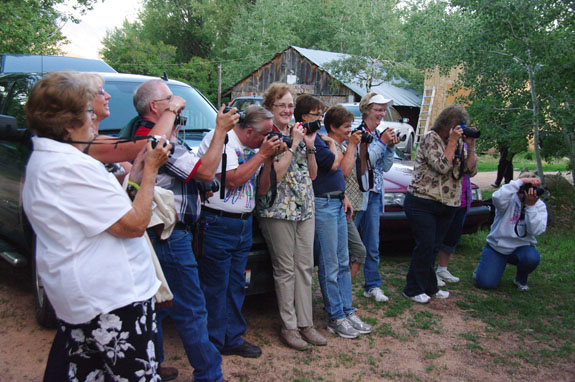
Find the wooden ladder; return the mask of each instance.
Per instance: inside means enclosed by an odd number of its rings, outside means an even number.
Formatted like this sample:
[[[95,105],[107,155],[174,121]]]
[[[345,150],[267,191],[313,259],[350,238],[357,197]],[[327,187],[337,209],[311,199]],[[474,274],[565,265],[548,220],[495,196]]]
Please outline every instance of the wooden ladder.
[[[435,95],[435,86],[424,89],[418,122],[416,130],[415,144],[418,145],[422,137],[429,129],[432,110],[433,103]]]

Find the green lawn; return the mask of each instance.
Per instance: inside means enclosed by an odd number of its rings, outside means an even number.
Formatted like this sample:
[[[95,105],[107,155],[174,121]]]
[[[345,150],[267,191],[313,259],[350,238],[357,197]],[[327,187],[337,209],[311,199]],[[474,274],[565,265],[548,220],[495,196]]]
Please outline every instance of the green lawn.
[[[537,165],[535,159],[534,154],[530,152],[517,154],[513,159],[513,166],[515,170],[519,171],[525,167],[526,167],[530,170],[537,170]],[[479,172],[497,171],[497,167],[499,160],[499,155],[498,153],[494,155],[484,154],[479,156],[479,160],[477,166]],[[543,161],[543,169],[545,172],[568,171],[568,158],[563,158],[561,159],[557,159],[552,162]]]

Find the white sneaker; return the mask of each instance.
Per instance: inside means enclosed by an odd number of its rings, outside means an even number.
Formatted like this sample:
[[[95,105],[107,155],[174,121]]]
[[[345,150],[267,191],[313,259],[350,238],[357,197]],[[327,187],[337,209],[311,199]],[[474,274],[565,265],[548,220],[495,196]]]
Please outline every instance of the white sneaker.
[[[423,304],[429,303],[431,299],[428,295],[424,293],[411,297],[407,296],[406,294],[402,292],[403,296],[413,301],[418,303]]]
[[[372,298],[377,302],[385,302],[389,301],[389,299],[379,287],[371,288],[368,292],[364,292],[364,297],[371,298]]]
[[[437,285],[438,287],[442,287],[446,286],[446,283],[436,274],[437,281]]]
[[[454,276],[447,270],[443,271],[437,271],[436,273],[438,280],[440,279],[445,282],[454,283],[456,283],[460,281],[459,277]],[[438,286],[444,286],[439,284],[438,282]]]
[[[513,283],[517,286],[518,290],[524,292],[529,290],[529,286],[528,285],[519,283],[516,279],[514,279]]]
[[[439,291],[432,296],[432,297],[440,299],[447,299],[449,297],[450,293],[448,291],[440,290]]]

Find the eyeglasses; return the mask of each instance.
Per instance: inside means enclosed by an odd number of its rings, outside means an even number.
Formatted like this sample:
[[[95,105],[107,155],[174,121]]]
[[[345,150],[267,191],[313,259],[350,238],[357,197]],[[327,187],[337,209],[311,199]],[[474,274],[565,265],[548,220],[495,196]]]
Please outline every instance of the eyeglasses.
[[[280,109],[286,109],[291,110],[295,108],[295,105],[293,104],[274,104],[272,105]]]
[[[151,101],[153,102],[168,101],[170,101],[172,97],[172,95],[169,95],[168,97],[161,99]]]
[[[106,92],[105,91],[104,89],[99,89],[97,92],[98,95],[100,95],[104,96]]]
[[[306,113],[307,115],[311,115],[317,117],[321,117],[322,119],[324,115],[323,114],[323,113]]]

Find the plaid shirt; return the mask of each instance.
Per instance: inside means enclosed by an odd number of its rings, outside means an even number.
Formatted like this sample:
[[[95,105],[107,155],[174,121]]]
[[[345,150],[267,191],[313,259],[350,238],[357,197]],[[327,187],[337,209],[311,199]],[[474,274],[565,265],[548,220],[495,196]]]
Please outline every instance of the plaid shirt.
[[[190,181],[193,175],[201,163],[201,159],[194,153],[186,148],[181,142],[175,143],[175,150],[165,165],[160,168],[155,185],[172,191],[174,195],[175,205],[178,217],[178,221],[187,224],[193,224],[199,217],[201,205],[198,189],[194,180]]]

